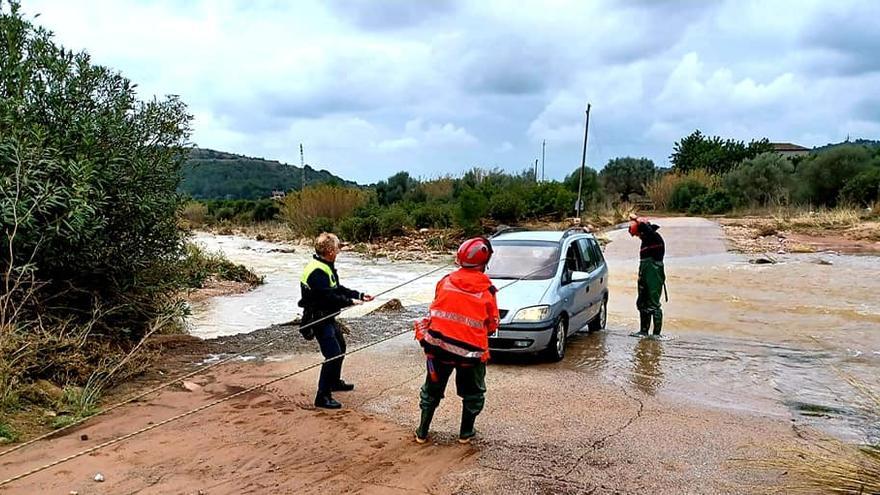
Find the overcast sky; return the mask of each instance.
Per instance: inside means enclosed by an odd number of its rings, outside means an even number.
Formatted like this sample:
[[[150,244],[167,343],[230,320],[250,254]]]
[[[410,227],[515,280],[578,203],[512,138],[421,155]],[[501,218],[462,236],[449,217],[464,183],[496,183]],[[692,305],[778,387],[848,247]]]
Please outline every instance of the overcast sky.
[[[847,138],[880,138],[880,1],[606,1],[504,1],[388,0],[268,1],[24,0],[24,6],[68,48],[87,50],[97,63],[114,67],[139,84],[140,96],[180,94],[195,117],[193,141],[200,146],[299,164],[299,142],[304,144],[307,163],[366,184],[403,170],[422,177],[459,173],[474,166],[495,166],[514,171],[524,169],[540,155],[542,139],[547,141],[546,176],[558,179],[579,165],[585,104],[592,103],[588,164],[598,169],[616,156],[644,156],[666,166],[674,142],[698,128],[707,133],[747,140],[758,136],[812,147]]]

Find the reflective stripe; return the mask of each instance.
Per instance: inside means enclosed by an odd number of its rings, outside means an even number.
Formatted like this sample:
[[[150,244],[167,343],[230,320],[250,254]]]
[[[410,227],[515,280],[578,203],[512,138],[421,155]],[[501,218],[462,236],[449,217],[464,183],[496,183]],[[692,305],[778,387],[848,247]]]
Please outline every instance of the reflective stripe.
[[[308,279],[315,270],[320,270],[326,273],[329,280],[330,288],[334,288],[337,286],[337,282],[329,265],[317,259],[312,259],[306,266],[301,277],[301,283],[305,286],[310,288],[308,284]]]
[[[482,359],[484,352],[482,351],[470,351],[454,344],[449,343],[443,340],[437,338],[427,332],[424,335],[424,342],[444,350],[453,354],[467,358],[478,359]]]
[[[442,288],[443,290],[448,291],[454,292],[470,296],[477,299],[482,299],[482,293],[478,293],[470,292],[457,288],[448,278],[444,280],[444,284]]]
[[[483,322],[460,314],[442,310],[432,309],[430,312],[431,317],[435,317],[448,320],[465,325],[477,330],[483,330],[484,326]]]

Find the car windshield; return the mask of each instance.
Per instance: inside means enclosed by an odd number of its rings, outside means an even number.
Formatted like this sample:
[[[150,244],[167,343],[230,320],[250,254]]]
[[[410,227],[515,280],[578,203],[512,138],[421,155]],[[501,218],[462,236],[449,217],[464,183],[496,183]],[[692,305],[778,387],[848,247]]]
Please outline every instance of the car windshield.
[[[552,278],[556,271],[559,259],[558,248],[558,243],[535,241],[494,241],[492,244],[494,253],[487,266],[486,273],[490,278],[499,279],[514,279],[537,280]]]

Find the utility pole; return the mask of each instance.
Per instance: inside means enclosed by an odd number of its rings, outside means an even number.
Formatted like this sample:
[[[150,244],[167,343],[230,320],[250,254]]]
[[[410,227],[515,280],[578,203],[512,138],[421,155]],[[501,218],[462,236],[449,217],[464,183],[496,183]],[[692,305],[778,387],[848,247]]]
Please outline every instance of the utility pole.
[[[546,140],[542,140],[542,147],[541,168],[541,181],[543,182],[545,179],[545,154]]]
[[[577,218],[580,218],[583,205],[582,198],[582,187],[586,156],[587,146],[587,142],[589,123],[591,105],[589,102],[586,109],[585,128],[583,147],[582,160],[579,177],[578,192],[576,207],[576,214]]]
[[[306,176],[304,160],[304,155],[303,146],[301,142],[300,144],[301,166],[301,191],[305,190],[306,180]]]
[[[534,168],[534,177],[536,184],[538,181],[538,160],[536,157]]]

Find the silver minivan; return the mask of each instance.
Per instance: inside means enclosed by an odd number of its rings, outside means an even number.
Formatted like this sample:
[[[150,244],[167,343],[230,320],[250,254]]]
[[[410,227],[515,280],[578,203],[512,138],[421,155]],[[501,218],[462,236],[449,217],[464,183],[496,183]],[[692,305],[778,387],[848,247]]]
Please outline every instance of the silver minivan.
[[[592,331],[604,329],[607,321],[608,281],[608,269],[599,244],[593,235],[579,228],[563,231],[533,231],[509,229],[493,236],[491,242],[494,253],[485,271],[497,289],[502,289],[497,296],[500,313],[500,328],[489,340],[489,347],[494,352],[534,353],[543,351],[551,360],[558,361],[564,358],[567,339],[572,334],[586,328]]]

